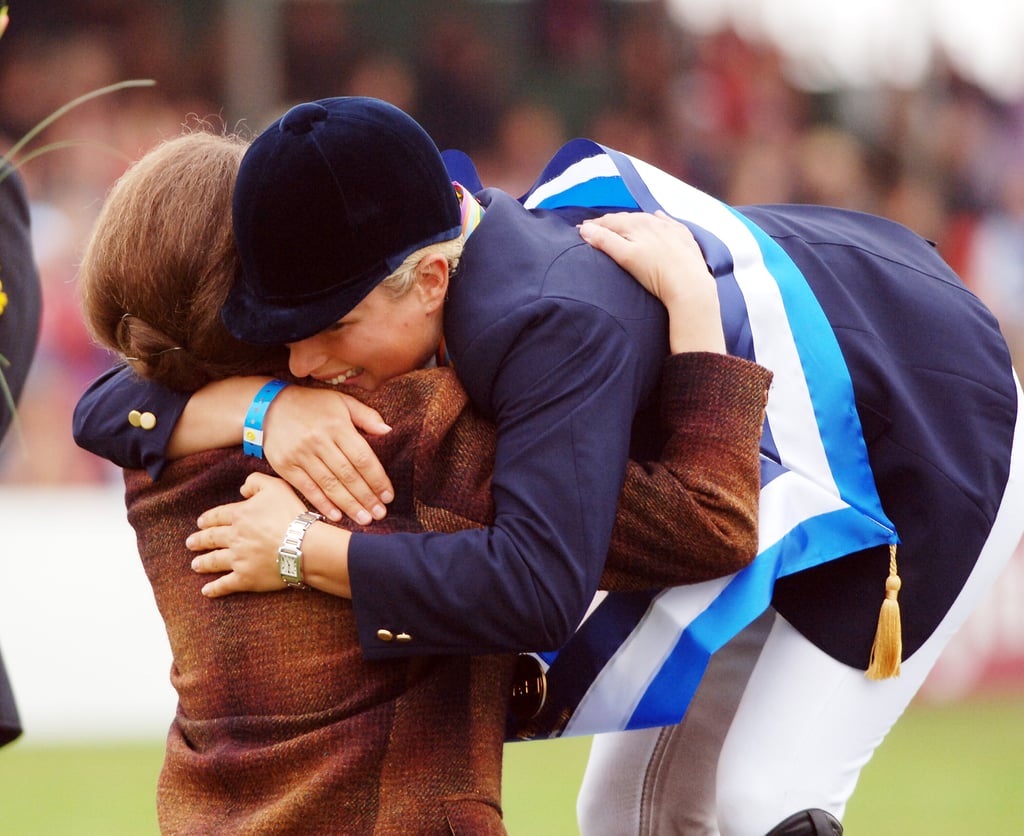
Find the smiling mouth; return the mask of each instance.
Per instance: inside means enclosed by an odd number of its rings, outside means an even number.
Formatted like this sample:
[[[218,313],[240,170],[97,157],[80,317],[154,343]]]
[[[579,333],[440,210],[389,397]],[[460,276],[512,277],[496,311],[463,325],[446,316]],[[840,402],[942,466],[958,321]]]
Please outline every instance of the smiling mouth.
[[[363,373],[364,369],[360,367],[355,368],[350,368],[343,373],[329,379],[325,379],[325,382],[331,385],[338,385]]]

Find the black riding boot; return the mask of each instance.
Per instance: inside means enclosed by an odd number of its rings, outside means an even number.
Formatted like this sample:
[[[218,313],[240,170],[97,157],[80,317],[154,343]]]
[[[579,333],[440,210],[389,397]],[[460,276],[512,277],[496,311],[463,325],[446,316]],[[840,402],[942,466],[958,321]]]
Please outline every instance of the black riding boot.
[[[832,815],[822,809],[810,809],[793,814],[772,829],[766,836],[842,836],[843,828],[840,822]]]

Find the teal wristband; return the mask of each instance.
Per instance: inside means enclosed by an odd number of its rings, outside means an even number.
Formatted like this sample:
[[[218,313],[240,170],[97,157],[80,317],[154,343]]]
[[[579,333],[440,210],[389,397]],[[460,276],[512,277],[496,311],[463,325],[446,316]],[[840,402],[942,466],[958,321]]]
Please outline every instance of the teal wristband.
[[[272,401],[287,384],[283,380],[275,379],[263,386],[252,401],[245,418],[243,430],[243,453],[262,459],[263,455],[263,424],[266,413]]]

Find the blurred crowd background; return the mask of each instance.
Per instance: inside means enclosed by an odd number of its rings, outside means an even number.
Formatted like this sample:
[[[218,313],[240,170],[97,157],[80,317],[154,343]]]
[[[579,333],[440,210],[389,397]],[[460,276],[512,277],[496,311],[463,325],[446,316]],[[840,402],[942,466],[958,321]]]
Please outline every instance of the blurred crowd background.
[[[844,206],[892,217],[936,242],[946,259],[997,314],[1019,363],[1024,357],[1024,99],[983,89],[938,54],[925,78],[910,88],[880,85],[811,89],[796,83],[787,58],[767,41],[744,37],[731,27],[699,32],[686,27],[667,0],[176,0],[10,0],[11,25],[0,43],[0,151],[6,150],[33,125],[79,94],[127,79],[154,79],[156,86],[122,90],[93,100],[57,120],[25,150],[57,142],[61,147],[30,160],[20,169],[31,197],[36,256],[44,284],[44,324],[39,352],[20,408],[25,445],[11,432],[0,454],[0,483],[69,486],[117,481],[118,472],[73,445],[71,411],[83,388],[112,361],[92,345],[80,322],[75,286],[76,264],[105,193],[126,166],[154,144],[200,123],[254,134],[293,102],[336,95],[373,95],[392,101],[417,117],[442,147],[459,147],[474,157],[484,182],[520,195],[563,141],[584,135],[647,160],[731,203],[806,202]]]

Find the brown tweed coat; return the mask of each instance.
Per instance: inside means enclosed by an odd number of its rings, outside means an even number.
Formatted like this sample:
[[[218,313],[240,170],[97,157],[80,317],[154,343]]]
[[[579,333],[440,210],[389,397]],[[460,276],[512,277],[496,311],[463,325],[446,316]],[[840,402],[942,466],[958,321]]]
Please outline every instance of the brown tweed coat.
[[[208,578],[193,573],[184,541],[200,510],[238,498],[237,487],[258,463],[235,450],[199,454],[171,464],[157,484],[141,471],[126,471],[126,503],[141,557],[168,634],[173,657],[171,679],[179,699],[158,788],[158,816],[163,833],[293,833],[398,834],[503,833],[500,803],[501,758],[513,656],[437,657],[367,662],[360,655],[350,602],[313,591],[282,590],[280,594],[240,594],[208,601],[198,591]],[[734,571],[751,559],[755,551],[758,484],[757,449],[769,372],[745,361],[714,355],[679,355],[666,365],[664,408],[671,434],[666,463],[631,466],[605,580],[610,589],[696,581]],[[446,530],[487,524],[493,513],[489,490],[494,430],[467,408],[465,396],[449,369],[408,374],[369,399],[395,429],[375,445],[398,493],[385,523],[374,523],[374,531]]]

